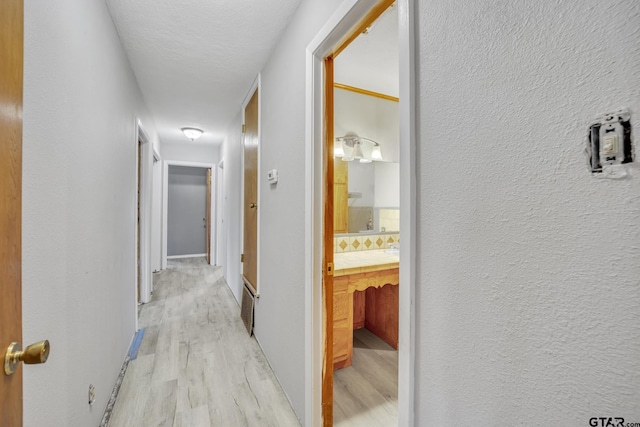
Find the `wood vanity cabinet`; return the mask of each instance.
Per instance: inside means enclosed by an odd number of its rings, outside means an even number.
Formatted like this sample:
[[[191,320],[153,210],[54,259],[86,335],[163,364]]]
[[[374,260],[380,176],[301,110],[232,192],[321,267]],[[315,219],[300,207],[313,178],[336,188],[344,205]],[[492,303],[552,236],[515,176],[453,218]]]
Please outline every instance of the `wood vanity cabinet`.
[[[334,371],[351,365],[353,352],[353,330],[363,326],[396,349],[398,348],[398,338],[399,268],[392,268],[383,270],[361,272],[353,274],[340,274],[338,270],[334,276],[334,292],[333,305],[334,311],[333,350]],[[357,316],[354,323],[354,311]]]
[[[334,233],[339,234],[348,233],[348,162],[347,162],[337,158],[334,161]]]

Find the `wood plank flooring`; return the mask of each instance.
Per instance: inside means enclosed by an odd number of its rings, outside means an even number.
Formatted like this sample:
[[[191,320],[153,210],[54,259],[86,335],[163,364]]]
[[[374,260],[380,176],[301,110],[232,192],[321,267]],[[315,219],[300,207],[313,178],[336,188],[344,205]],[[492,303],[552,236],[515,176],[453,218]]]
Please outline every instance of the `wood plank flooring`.
[[[334,372],[334,426],[347,427],[386,427],[397,426],[398,352],[367,329],[363,328],[354,331],[353,355],[352,366],[338,370]]]
[[[133,427],[156,426],[178,427],[239,426],[301,426],[254,337],[249,337],[240,319],[238,306],[223,278],[221,268],[207,265],[203,257],[178,260],[170,260],[168,269],[154,275],[154,291],[152,302],[141,307],[139,321],[140,328],[147,328],[136,359],[130,362],[109,422],[109,427]]]

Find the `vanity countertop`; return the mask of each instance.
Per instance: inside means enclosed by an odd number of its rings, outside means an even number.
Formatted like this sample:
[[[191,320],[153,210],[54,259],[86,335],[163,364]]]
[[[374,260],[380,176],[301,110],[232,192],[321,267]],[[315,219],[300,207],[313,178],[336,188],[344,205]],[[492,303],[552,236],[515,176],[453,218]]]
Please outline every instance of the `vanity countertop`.
[[[334,276],[341,276],[359,273],[392,269],[399,267],[399,256],[385,253],[385,250],[369,250],[365,251],[359,251],[339,253],[334,253]]]

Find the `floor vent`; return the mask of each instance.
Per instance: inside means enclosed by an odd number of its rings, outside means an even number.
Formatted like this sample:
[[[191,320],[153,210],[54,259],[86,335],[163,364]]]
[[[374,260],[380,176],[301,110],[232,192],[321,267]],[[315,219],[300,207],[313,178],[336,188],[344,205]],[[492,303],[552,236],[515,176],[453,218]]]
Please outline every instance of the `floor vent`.
[[[255,295],[245,282],[243,288],[241,308],[241,318],[250,336],[252,335],[253,329],[253,319],[254,311]]]

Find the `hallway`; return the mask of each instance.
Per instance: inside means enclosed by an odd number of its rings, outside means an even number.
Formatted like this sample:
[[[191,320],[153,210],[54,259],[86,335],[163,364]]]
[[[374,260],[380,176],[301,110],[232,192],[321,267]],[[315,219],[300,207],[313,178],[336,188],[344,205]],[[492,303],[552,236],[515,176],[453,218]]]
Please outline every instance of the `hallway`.
[[[169,261],[168,269],[154,275],[154,294],[151,302],[141,307],[139,319],[139,329],[146,328],[137,358],[130,362],[108,425],[112,427],[149,426],[283,426],[299,426],[299,422],[255,339],[248,336],[239,316],[239,308],[222,276],[222,268],[207,265],[202,257]]]

